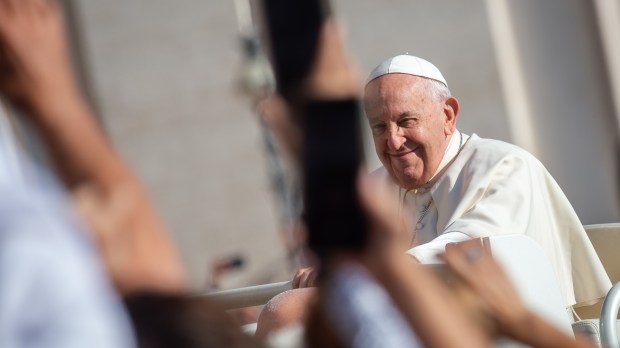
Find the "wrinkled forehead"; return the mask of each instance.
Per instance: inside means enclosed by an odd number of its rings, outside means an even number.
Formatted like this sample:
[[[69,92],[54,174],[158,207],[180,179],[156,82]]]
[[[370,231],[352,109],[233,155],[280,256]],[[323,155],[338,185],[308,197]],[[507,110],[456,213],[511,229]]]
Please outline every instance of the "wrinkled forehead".
[[[426,78],[408,74],[398,73],[389,74],[383,75],[372,80],[367,83],[364,90],[364,99],[388,94],[421,92],[425,91],[426,83]]]
[[[406,74],[387,74],[374,79],[367,83],[364,90],[364,106],[367,114],[372,111],[376,112],[377,108],[395,108],[400,105],[394,105],[412,101],[415,99],[423,101],[428,94],[426,86],[426,79],[422,77]],[[430,94],[428,99],[430,100]]]

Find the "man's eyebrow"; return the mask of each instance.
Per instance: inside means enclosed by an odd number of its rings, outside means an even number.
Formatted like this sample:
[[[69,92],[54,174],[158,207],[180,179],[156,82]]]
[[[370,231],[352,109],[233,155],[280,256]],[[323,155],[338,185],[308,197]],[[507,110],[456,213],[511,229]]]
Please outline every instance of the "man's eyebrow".
[[[402,120],[403,118],[410,117],[421,117],[420,113],[415,112],[405,111],[398,115],[397,120],[398,121]],[[368,122],[372,123],[383,122],[385,121],[383,117],[379,116],[375,116],[373,117],[367,117],[368,121]]]
[[[398,116],[398,120],[400,120],[407,117],[420,117],[420,114],[416,112],[413,112],[405,111]]]

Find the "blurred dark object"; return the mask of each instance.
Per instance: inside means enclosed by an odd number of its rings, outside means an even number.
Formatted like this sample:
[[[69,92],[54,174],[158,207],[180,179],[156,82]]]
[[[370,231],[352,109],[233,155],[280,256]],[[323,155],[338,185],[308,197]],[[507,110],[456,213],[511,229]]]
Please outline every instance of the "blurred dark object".
[[[322,25],[330,12],[327,1],[315,0],[294,1],[286,0],[262,0],[267,27],[267,31],[270,43],[271,59],[274,68],[278,93],[284,97],[290,104],[297,104],[302,96],[302,83],[308,76],[316,56],[319,34]]]
[[[208,283],[207,286],[209,290],[215,290],[220,288],[220,281],[222,276],[231,271],[241,269],[244,267],[245,261],[243,257],[239,255],[229,256],[225,257],[215,260],[211,266]]]
[[[330,252],[342,249],[361,250],[367,243],[366,220],[359,203],[356,186],[356,179],[362,160],[362,143],[359,128],[358,100],[340,100],[313,102],[306,107],[305,122],[305,142],[303,162],[305,167],[304,187],[305,219],[308,230],[308,246],[321,257],[328,257]]]
[[[307,1],[263,0],[266,21],[278,91],[292,107],[293,117],[299,121],[303,131],[302,162],[304,202],[304,218],[307,225],[309,246],[322,259],[329,257],[332,251],[347,249],[359,250],[365,245],[367,236],[365,223],[356,192],[356,177],[362,161],[362,144],[359,126],[359,105],[357,100],[311,100],[304,92],[304,85],[316,62],[322,29],[331,12],[328,2],[319,0]]]
[[[260,345],[247,335],[242,333],[237,322],[225,312],[219,309],[203,298],[153,293],[143,293],[130,296],[124,300],[131,318],[137,339],[138,347],[143,348],[216,348],[259,347]]]
[[[296,234],[301,214],[301,191],[297,171],[286,158],[285,153],[290,143],[278,138],[279,129],[273,123],[273,115],[269,115],[271,123],[260,104],[272,96],[275,90],[275,78],[259,36],[252,9],[252,0],[234,0],[237,17],[237,22],[243,57],[243,64],[239,70],[238,85],[243,93],[248,96],[254,106],[258,103],[259,124],[263,137],[266,155],[267,167],[272,189],[279,204],[280,224],[280,234],[287,253],[287,267],[291,270],[301,267],[304,258]]]
[[[234,256],[224,261],[219,265],[222,267],[228,270],[232,269],[241,268],[243,267],[245,262],[242,256]]]

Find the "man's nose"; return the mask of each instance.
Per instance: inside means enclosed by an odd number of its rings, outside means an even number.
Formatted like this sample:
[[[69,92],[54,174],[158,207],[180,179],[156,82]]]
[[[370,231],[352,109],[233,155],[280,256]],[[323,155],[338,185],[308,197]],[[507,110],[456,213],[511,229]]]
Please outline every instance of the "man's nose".
[[[387,142],[388,147],[390,151],[398,151],[406,141],[405,137],[400,134],[397,130],[393,130],[395,131],[390,131],[387,136],[388,137]]]

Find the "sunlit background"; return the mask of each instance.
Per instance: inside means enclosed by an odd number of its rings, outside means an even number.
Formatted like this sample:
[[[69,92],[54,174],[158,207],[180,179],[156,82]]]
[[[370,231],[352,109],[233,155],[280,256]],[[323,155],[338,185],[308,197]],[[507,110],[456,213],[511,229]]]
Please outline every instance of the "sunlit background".
[[[246,267],[224,279],[224,286],[238,286],[275,281],[289,276],[279,235],[278,207],[269,182],[263,137],[249,99],[239,92],[237,82],[243,62],[233,1],[177,0],[67,0],[68,18],[85,89],[96,106],[103,125],[112,142],[145,183],[180,249],[194,288],[203,289],[212,262],[221,257],[243,255]],[[462,131],[516,143],[534,153],[547,167],[568,196],[584,224],[620,222],[619,184],[620,42],[620,4],[614,0],[382,0],[334,0],[335,13],[340,18],[352,52],[364,76],[386,57],[407,52],[430,60],[440,68],[461,104],[458,125]],[[369,143],[368,166],[375,167],[379,164]]]

